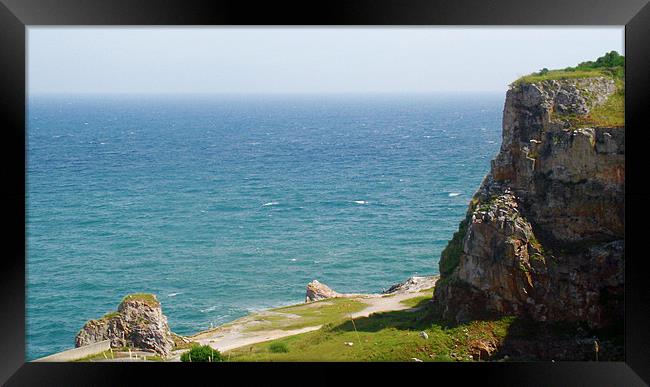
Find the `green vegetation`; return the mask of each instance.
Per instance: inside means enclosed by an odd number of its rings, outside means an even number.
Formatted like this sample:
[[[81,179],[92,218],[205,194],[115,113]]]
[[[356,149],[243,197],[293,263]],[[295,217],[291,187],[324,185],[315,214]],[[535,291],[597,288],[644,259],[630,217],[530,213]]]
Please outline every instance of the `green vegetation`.
[[[522,77],[513,83],[513,85],[518,85],[522,83],[528,83],[528,84],[551,80],[556,80],[575,79],[605,76],[610,76],[610,74],[599,69],[591,69],[587,70],[552,70],[545,73],[534,73]]]
[[[111,312],[107,313],[99,319],[102,320],[107,320],[112,318],[117,317],[119,316],[119,312]]]
[[[246,331],[254,331],[272,329],[292,330],[306,327],[339,322],[351,314],[360,311],[368,305],[358,300],[347,298],[333,298],[310,303],[272,309],[271,314],[267,313],[262,313],[251,316],[255,320],[261,323],[246,327]]]
[[[623,127],[625,124],[625,89],[622,81],[618,81],[617,91],[608,98],[606,102],[601,105],[596,106],[591,110],[587,116],[579,117],[576,121],[576,125],[585,126],[614,127]]]
[[[124,302],[128,300],[136,300],[144,302],[149,305],[152,306],[156,307],[160,305],[158,301],[154,295],[153,294],[143,293],[135,293],[125,296],[122,301],[123,302]]]
[[[193,346],[190,350],[186,352],[181,355],[181,362],[218,362],[223,361],[220,351],[214,349],[207,345],[202,346]]]
[[[231,361],[411,361],[416,358],[426,361],[467,361],[479,358],[480,348],[486,345],[493,347],[503,340],[513,319],[508,317],[492,321],[474,321],[465,325],[448,326],[435,316],[430,308],[423,308],[416,311],[406,310],[372,314],[371,316],[348,320],[336,324],[329,324],[316,331],[235,349],[228,353]],[[431,294],[425,297],[416,297],[420,304],[431,299]],[[427,340],[420,335],[423,331],[428,335]],[[276,350],[286,346],[287,352]]]
[[[468,211],[464,220],[461,221],[459,225],[458,231],[454,233],[452,238],[441,254],[441,258],[439,264],[439,270],[442,278],[449,276],[458,265],[460,256],[462,252],[464,238],[473,213],[478,201],[477,199],[473,198],[470,203]]]
[[[585,324],[532,322],[513,317],[503,317],[492,320],[476,320],[465,324],[451,325],[441,319],[432,308],[422,308],[416,311],[407,310],[378,313],[365,317],[325,325],[319,330],[234,349],[225,354],[230,361],[401,361],[411,362],[415,358],[424,361],[449,361],[504,360],[504,355],[508,354],[512,360],[550,360],[559,356],[570,356],[564,360],[592,360],[593,351],[590,343],[585,344],[576,341],[576,337],[585,338],[598,337],[607,353],[603,352],[603,359],[622,360],[622,342],[621,329],[610,332],[590,330]],[[549,342],[551,348],[561,348],[558,353],[548,355]],[[512,356],[525,348],[520,358]],[[429,300],[421,300],[421,305]]]
[[[83,358],[75,360],[74,362],[87,362],[100,361],[108,359],[123,358],[129,358],[128,348],[124,347],[111,349],[97,354],[87,356]],[[140,359],[150,361],[165,361],[162,357],[158,355],[151,355],[137,358]]]
[[[422,295],[400,301],[401,304],[408,306],[412,308],[417,308],[425,306],[431,300],[433,292],[433,289],[430,289],[427,294]]]
[[[608,68],[625,67],[625,58],[616,51],[611,51],[603,56],[598,58],[595,62],[593,61],[589,61],[580,63],[577,67],[578,69],[587,68]]]
[[[584,78],[601,76],[605,76],[617,79],[624,79],[624,67],[625,63],[624,56],[619,55],[616,51],[612,51],[596,59],[596,61],[589,61],[583,62],[574,67],[568,67],[563,69],[551,70],[544,68],[538,72],[527,75],[514,82],[513,85],[517,85],[521,83],[534,83],[549,80],[555,80]]]
[[[538,72],[527,75],[515,81],[512,85],[516,86],[522,83],[536,83],[545,81],[597,77],[608,77],[613,79],[616,84],[617,91],[613,94],[603,103],[593,107],[588,115],[563,115],[559,117],[573,128],[588,127],[624,127],[624,99],[625,94],[624,77],[625,58],[614,50],[592,61],[583,62],[574,67],[568,67],[564,69],[553,70],[543,69]],[[590,106],[593,102],[593,96],[587,91],[582,92]]]
[[[285,342],[274,342],[269,345],[269,351],[273,353],[285,353],[289,352],[289,350]]]

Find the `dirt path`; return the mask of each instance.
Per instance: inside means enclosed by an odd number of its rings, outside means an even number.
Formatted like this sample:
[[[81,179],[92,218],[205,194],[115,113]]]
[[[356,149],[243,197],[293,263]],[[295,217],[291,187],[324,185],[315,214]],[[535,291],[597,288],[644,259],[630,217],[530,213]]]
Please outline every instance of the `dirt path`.
[[[246,329],[258,323],[251,315],[239,320],[210,331],[200,333],[190,338],[190,339],[203,345],[208,345],[222,352],[258,343],[304,333],[320,329],[322,325],[310,326],[292,330],[273,329],[265,330],[252,330]],[[352,318],[366,317],[374,313],[402,310],[418,310],[400,302],[429,293],[404,293],[390,296],[372,295],[349,297],[369,305],[360,311],[351,314]],[[186,350],[179,350],[171,357],[170,361],[179,361],[180,354]],[[288,318],[298,317],[293,315],[287,315]],[[316,307],[320,304],[312,304]]]
[[[388,297],[376,297],[359,299],[363,302],[369,304],[369,306],[358,312],[351,314],[352,318],[366,317],[373,313],[410,309],[417,310],[400,302],[405,300],[423,295],[420,293],[405,293],[403,294],[398,294]]]

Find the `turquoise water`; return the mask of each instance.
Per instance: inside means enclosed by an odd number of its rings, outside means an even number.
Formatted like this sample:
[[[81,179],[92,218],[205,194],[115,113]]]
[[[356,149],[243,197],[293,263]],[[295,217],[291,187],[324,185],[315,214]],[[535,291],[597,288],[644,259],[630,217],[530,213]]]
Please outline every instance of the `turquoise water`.
[[[439,256],[466,211],[468,201],[489,169],[489,162],[499,149],[503,94],[451,95],[237,96],[33,96],[28,103],[27,224],[27,357],[32,359],[74,346],[74,337],[85,321],[114,310],[124,294],[149,291],[158,295],[173,331],[188,334],[236,319],[255,310],[304,301],[305,284],[315,278],[341,292],[377,292],[412,275],[436,274]]]

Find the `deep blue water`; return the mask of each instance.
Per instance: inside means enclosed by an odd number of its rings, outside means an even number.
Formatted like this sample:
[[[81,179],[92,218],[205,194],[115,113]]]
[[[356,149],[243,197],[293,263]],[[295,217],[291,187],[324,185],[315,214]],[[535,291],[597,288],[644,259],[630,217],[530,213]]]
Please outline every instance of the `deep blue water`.
[[[440,253],[464,216],[469,199],[479,185],[499,147],[503,94],[449,95],[241,96],[31,96],[28,105],[27,223],[27,358],[32,359],[74,346],[74,337],[85,321],[115,310],[123,295],[134,292],[154,292],[159,298],[173,330],[184,335],[232,320],[258,309],[303,302],[306,284],[315,278],[341,292],[377,292],[412,275],[436,274]]]

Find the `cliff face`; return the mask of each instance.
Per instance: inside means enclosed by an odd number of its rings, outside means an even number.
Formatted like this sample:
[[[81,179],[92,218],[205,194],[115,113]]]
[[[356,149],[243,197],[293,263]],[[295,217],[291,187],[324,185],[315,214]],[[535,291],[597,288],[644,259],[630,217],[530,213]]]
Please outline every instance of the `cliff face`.
[[[127,347],[154,351],[164,357],[169,356],[174,346],[174,342],[166,318],[162,312],[160,304],[153,295],[132,295],[127,297],[119,304],[117,313],[111,313],[99,319],[88,321],[78,333],[75,340],[76,347],[78,347],[105,340],[111,340],[111,348],[118,348]]]
[[[586,124],[593,109],[603,105],[618,90],[614,80],[607,77],[515,84],[507,93],[504,111],[501,149],[470,205],[465,219],[442,255],[440,266],[441,278],[434,293],[434,302],[445,317],[459,322],[497,315],[519,315],[542,321],[586,321],[593,327],[603,327],[623,316],[624,260],[624,128]]]

